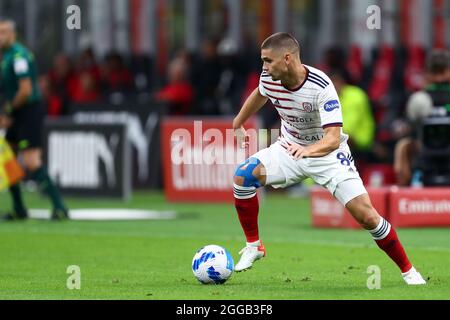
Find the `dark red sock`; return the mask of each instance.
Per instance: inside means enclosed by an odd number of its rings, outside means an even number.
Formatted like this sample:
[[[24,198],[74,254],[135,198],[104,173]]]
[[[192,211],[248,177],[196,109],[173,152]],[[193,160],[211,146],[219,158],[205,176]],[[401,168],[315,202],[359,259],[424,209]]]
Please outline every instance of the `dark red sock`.
[[[407,256],[394,228],[391,226],[390,232],[388,234],[384,239],[378,240],[374,240],[380,248],[387,253],[390,258],[396,263],[401,270],[402,273],[406,272],[410,270],[412,266]]]
[[[246,236],[247,242],[254,242],[259,240],[258,219],[259,207],[259,203],[257,195],[253,197],[248,199],[239,199],[235,198],[235,206],[238,214],[239,220]]]

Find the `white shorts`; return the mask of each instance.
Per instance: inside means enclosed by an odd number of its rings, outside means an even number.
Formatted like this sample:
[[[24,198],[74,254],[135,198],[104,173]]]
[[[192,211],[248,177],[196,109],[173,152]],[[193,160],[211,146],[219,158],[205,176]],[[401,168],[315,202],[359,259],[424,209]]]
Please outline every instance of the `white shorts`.
[[[251,156],[257,158],[265,166],[266,181],[266,185],[270,185],[275,188],[284,188],[296,184],[309,177],[318,184],[326,188],[339,201],[344,205],[351,200],[360,195],[367,193],[355,165],[349,148],[346,143],[342,143],[338,149],[323,157],[311,158],[304,158],[296,161],[288,152],[280,140],[279,140],[267,148],[263,149]]]

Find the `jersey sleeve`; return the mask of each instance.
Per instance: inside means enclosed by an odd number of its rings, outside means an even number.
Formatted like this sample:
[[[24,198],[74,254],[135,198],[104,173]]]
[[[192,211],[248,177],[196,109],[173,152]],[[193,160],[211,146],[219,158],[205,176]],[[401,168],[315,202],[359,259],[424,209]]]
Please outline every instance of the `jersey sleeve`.
[[[262,96],[267,97],[268,97],[267,94],[266,89],[265,89],[262,81],[264,78],[264,74],[265,76],[264,70],[263,72],[260,76],[259,81],[259,91]]]
[[[319,93],[318,100],[318,106],[321,119],[321,124],[322,128],[334,126],[338,126],[342,127],[343,123],[342,110],[338,95],[333,85],[331,84],[326,87]]]
[[[27,58],[22,55],[23,54],[19,54],[14,57],[13,62],[14,73],[16,74],[17,78],[21,79],[30,77],[31,76],[30,71],[30,64]]]

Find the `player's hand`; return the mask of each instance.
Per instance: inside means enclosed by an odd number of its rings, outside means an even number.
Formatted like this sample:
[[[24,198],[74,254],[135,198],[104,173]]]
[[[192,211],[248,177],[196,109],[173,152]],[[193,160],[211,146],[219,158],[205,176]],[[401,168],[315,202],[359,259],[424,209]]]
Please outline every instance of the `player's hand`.
[[[241,125],[241,127],[234,130],[235,135],[237,139],[237,143],[239,147],[244,149],[248,147],[249,145],[249,137],[247,134],[245,129]]]
[[[307,147],[304,147],[300,145],[293,143],[291,143],[287,148],[288,153],[295,159],[298,160],[305,158],[309,156],[309,153]]]

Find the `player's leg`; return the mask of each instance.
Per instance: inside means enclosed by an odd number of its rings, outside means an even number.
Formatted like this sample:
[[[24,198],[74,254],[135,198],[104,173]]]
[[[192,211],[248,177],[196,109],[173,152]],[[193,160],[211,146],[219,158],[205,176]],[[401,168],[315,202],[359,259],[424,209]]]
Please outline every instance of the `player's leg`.
[[[246,270],[252,266],[253,262],[266,255],[266,251],[259,236],[258,221],[259,207],[258,198],[256,192],[260,186],[270,185],[276,188],[288,186],[296,181],[300,181],[299,174],[296,170],[296,163],[277,142],[268,148],[261,150],[237,167],[234,177],[234,188],[235,206],[238,213],[239,220],[246,236],[246,247],[241,251],[242,257],[235,267],[236,271]]]
[[[31,174],[32,179],[36,181],[40,190],[49,197],[53,207],[53,212],[52,219],[62,219],[67,218],[67,209],[64,203],[57,187],[51,178],[48,174],[46,169],[43,165],[42,160],[42,152],[40,148],[28,148],[21,151],[21,155],[25,169]]]
[[[258,221],[259,207],[258,197],[256,193],[257,189],[265,184],[266,178],[264,174],[265,168],[258,158],[251,157],[238,167],[233,178],[234,184],[233,190],[235,201],[235,207],[238,214],[239,220],[245,235],[247,244],[245,248],[239,253],[242,254],[240,261],[235,265],[235,271],[242,271],[251,267],[254,261],[264,257],[266,253],[265,249],[259,237]]]
[[[24,203],[20,186],[20,182],[18,182],[13,185],[9,187],[9,190],[13,204],[13,210],[9,215],[5,216],[6,221],[7,220],[20,220],[25,219],[29,216],[28,215],[27,209]]]
[[[358,223],[371,234],[380,249],[381,249],[397,264],[401,271],[404,279],[409,284],[425,284],[425,282],[419,273],[415,269],[410,262],[400,241],[395,230],[386,219],[380,216],[374,207],[373,207],[368,194],[367,194],[363,185],[361,179],[349,179],[339,183],[336,188],[335,195],[338,200],[343,203]]]
[[[11,197],[13,205],[12,211],[6,215],[1,218],[4,220],[22,220],[27,218],[28,214],[27,209],[24,203],[20,185],[20,181],[19,181],[9,187],[9,190]],[[16,147],[17,125],[13,122],[11,126],[7,130],[6,136],[5,138],[8,143],[15,153]]]
[[[327,188],[341,204],[345,206],[360,225],[364,228],[369,231],[379,247],[386,252],[391,259],[399,266],[405,280],[409,284],[420,284],[424,283],[423,279],[414,269],[408,259],[395,231],[386,220],[379,215],[372,205],[370,199],[354,164],[353,158],[347,146],[343,145],[337,150],[322,158],[306,159],[304,171],[317,182]]]
[[[32,179],[36,181],[41,191],[48,196],[53,208],[52,219],[65,219],[68,215],[68,211],[64,203],[57,187],[51,178],[48,174],[46,169],[42,162],[41,137],[41,133],[43,125],[44,115],[43,106],[39,103],[35,103],[28,106],[23,112],[21,119],[20,128],[18,136],[18,145],[24,166],[31,176]]]
[[[414,149],[414,140],[408,137],[409,138],[404,138],[398,141],[395,147],[394,158],[394,169],[396,176],[397,184],[401,186],[407,186],[410,184],[412,173],[412,160]]]

